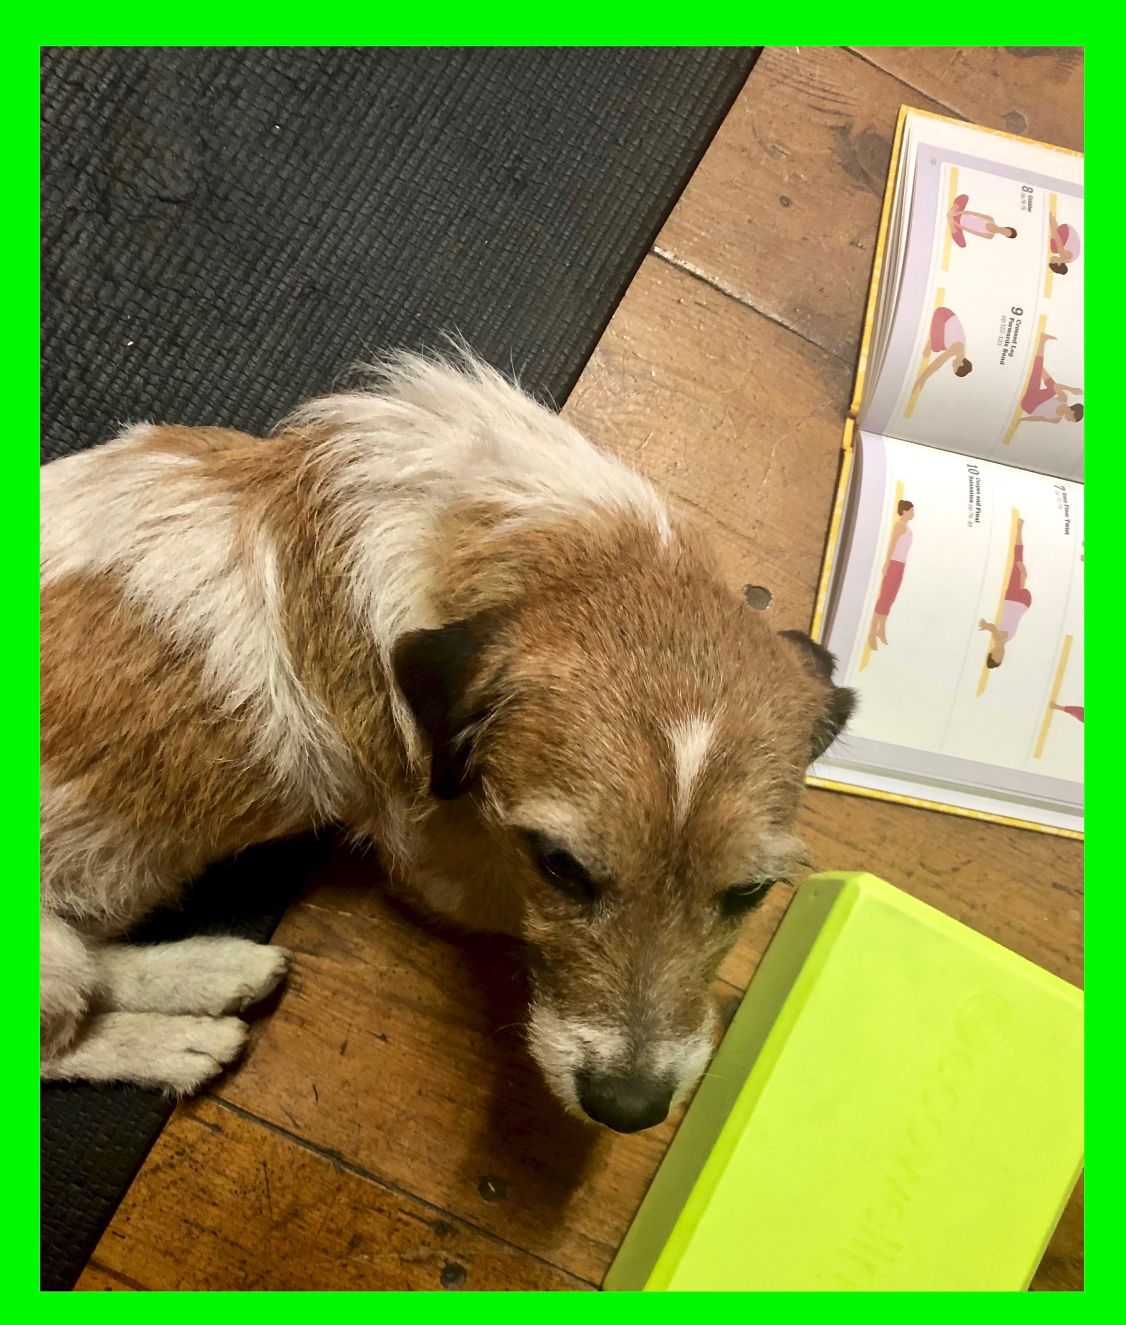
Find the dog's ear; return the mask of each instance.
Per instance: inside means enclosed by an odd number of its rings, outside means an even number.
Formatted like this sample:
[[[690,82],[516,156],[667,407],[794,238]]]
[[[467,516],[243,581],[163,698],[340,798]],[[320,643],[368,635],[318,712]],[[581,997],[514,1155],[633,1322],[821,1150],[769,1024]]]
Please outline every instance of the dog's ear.
[[[472,728],[486,716],[486,705],[473,695],[477,687],[481,649],[484,642],[482,630],[475,621],[457,621],[436,629],[412,631],[396,641],[392,653],[392,667],[396,681],[418,723],[429,739],[431,750],[430,792],[443,801],[455,799],[466,791],[471,780]]]
[[[780,632],[780,636],[799,652],[804,668],[824,684],[826,694],[824,706],[814,725],[811,741],[810,764],[819,759],[841,732],[855,708],[856,694],[853,690],[832,684],[836,660],[832,654],[802,631],[787,630]]]

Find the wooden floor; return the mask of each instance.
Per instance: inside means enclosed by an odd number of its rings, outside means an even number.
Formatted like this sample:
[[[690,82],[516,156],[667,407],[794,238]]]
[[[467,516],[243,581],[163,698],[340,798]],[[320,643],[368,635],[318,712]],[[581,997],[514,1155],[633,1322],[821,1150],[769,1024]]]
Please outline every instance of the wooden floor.
[[[517,965],[505,945],[428,932],[380,896],[365,860],[340,854],[285,919],[276,939],[297,952],[295,973],[272,1013],[257,1022],[248,1059],[208,1096],[179,1109],[148,1158],[80,1282],[79,1289],[590,1289],[598,1286],[671,1136],[672,1125],[627,1138],[582,1126],[560,1113],[521,1050],[517,1027],[523,990]],[[1081,54],[1067,49],[768,48],[638,274],[565,410],[571,419],[639,467],[697,514],[717,542],[730,583],[769,585],[778,628],[808,624],[823,545],[896,112],[903,101],[1067,146],[1081,147]],[[1081,851],[1072,842],[824,792],[809,793],[801,826],[822,868],[868,868],[1067,979],[1082,982]],[[1049,1290],[1082,1287],[1082,1212],[1078,1193],[1057,1231],[1034,1286]],[[752,924],[722,971],[721,993],[735,999],[752,974],[786,903],[779,897]]]

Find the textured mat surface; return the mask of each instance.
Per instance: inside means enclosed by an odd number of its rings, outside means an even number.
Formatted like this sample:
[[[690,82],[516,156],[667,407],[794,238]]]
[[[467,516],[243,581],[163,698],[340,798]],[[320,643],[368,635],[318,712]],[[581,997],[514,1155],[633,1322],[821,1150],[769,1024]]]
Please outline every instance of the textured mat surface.
[[[547,400],[565,399],[633,273],[755,61],[756,49],[423,49],[56,48],[43,51],[43,407],[42,458],[53,459],[112,436],[121,421],[152,419],[266,430],[300,400],[329,388],[350,363],[388,347],[434,345],[442,332],[459,331],[483,355]],[[42,1091],[42,1286],[69,1288],[168,1112],[160,1097],[140,1089],[73,1086]],[[150,938],[217,928],[265,939],[309,869],[307,853],[288,848],[251,853],[211,874],[179,915],[153,922]]]

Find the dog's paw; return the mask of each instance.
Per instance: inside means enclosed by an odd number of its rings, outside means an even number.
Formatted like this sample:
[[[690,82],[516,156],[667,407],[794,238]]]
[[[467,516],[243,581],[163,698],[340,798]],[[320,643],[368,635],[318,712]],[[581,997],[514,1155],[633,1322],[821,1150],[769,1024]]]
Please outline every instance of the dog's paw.
[[[180,945],[181,968],[178,989],[181,1011],[221,1017],[240,1012],[263,1000],[276,989],[286,974],[291,955],[287,949],[233,937],[209,937],[188,940]]]
[[[178,1095],[186,1095],[194,1093],[236,1059],[244,1049],[247,1036],[247,1026],[236,1017],[180,1016],[167,1018],[167,1038],[151,1068],[152,1079],[169,1091]]]
[[[225,1000],[219,1010],[220,1015],[242,1011],[265,999],[277,988],[286,974],[292,955],[290,951],[279,946],[263,945],[236,939],[222,941],[230,947],[229,953],[224,955],[215,974],[215,992],[217,997],[225,996]]]

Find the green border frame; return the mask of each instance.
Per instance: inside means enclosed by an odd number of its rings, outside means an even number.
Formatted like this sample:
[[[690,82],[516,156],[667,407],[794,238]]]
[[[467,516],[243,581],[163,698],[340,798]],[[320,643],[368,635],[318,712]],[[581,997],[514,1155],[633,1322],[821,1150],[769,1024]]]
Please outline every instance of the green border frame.
[[[17,483],[4,528],[9,547],[8,634],[3,657],[9,696],[10,757],[3,767],[7,793],[1,798],[9,882],[28,911],[28,943],[12,945],[6,980],[16,995],[8,1026],[17,1050],[19,1088],[0,1093],[11,1189],[0,1259],[11,1308],[40,1312],[47,1319],[86,1310],[97,1316],[147,1308],[105,1305],[110,1295],[41,1294],[38,1289],[38,1091],[22,1064],[32,1058],[34,967],[31,880],[38,868],[32,760],[38,745],[38,599],[31,573],[38,491],[24,439],[38,433],[38,389],[38,352],[38,62],[40,44],[418,45],[629,45],[642,36],[657,44],[827,44],[824,31],[841,28],[839,6],[806,3],[801,28],[822,30],[816,35],[769,32],[777,24],[750,7],[719,2],[703,14],[663,0],[610,8],[579,0],[555,23],[524,6],[493,4],[480,14],[455,5],[430,5],[424,19],[341,4],[329,18],[278,3],[261,10],[207,4],[168,18],[127,1],[93,17],[87,5],[57,4],[45,20],[11,19],[3,52],[4,148],[10,189],[3,219],[7,235],[8,334]],[[1111,1090],[1112,1054],[1122,1038],[1115,961],[1122,931],[1122,897],[1112,857],[1112,751],[1097,714],[1109,711],[1110,679],[1121,667],[1109,646],[1114,628],[1095,615],[1094,638],[1107,631],[1107,653],[1087,642],[1087,687],[1093,686],[1094,728],[1088,730],[1087,853],[1095,883],[1086,900],[1089,1071],[1088,1153],[1094,1156],[1094,1180],[1086,1179],[1085,1290],[1080,1294],[956,1295],[963,1317],[1000,1319],[1026,1313],[1061,1320],[1119,1298],[1109,1285],[1110,1243],[1116,1224],[1107,1196],[1122,1186],[1119,1110]],[[253,1294],[217,1293],[208,1312],[212,1319],[254,1316],[262,1309],[275,1319],[304,1314],[306,1298],[340,1319],[408,1310],[415,1317],[523,1318],[532,1310],[544,1325],[569,1318],[575,1301],[567,1294],[272,1293],[264,1308],[252,1308]],[[1088,323],[1096,330],[1105,319],[1108,335],[1088,335],[1086,399],[1095,398],[1094,444],[1087,447],[1086,469],[1096,476],[1088,600],[1114,603],[1111,572],[1099,510],[1120,461],[1117,446],[1097,431],[1114,407],[1099,409],[1100,383],[1118,370],[1111,306],[1122,280],[1108,272],[1105,285],[1088,283]],[[1060,10],[1038,1],[1015,11],[1007,6],[891,18],[857,14],[857,28],[883,28],[899,44],[945,45],[934,36],[968,32],[996,38],[1009,24],[1038,35],[1058,30]],[[1106,37],[1089,41],[1085,49],[1087,207],[1095,207],[1095,227],[1114,186],[1109,163],[1124,153],[1108,141],[1123,121],[1113,90],[1108,22]],[[754,1312],[756,1319],[818,1311],[829,1305],[802,1295],[709,1295],[691,1304],[678,1295],[593,1294],[582,1305],[597,1318],[671,1320],[694,1308]],[[944,1318],[954,1305],[945,1294],[842,1295],[829,1308],[845,1318],[884,1319],[909,1311],[917,1319]],[[1086,15],[1064,25],[1073,43],[1079,29],[1103,28],[1102,20]],[[172,1318],[195,1311],[189,1302],[160,1308]]]

